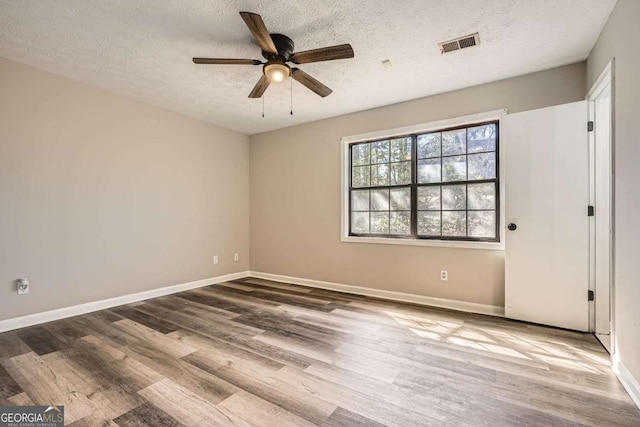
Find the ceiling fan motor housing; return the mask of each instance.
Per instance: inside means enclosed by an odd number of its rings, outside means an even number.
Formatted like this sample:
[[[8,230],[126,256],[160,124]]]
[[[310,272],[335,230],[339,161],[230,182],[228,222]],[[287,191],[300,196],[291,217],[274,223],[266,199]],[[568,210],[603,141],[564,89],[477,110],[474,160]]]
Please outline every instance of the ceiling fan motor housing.
[[[262,54],[265,59],[270,60],[274,59],[278,57],[282,57],[283,61],[289,61],[294,51],[294,42],[288,37],[284,35],[280,34],[270,34],[274,44],[278,52],[278,55],[268,52],[262,51]]]

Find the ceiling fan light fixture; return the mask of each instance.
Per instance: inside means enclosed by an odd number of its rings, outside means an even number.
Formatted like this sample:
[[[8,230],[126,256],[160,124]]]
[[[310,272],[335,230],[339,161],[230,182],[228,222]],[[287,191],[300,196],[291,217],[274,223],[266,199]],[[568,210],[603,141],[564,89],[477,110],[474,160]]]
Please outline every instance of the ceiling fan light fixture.
[[[291,72],[290,67],[285,64],[277,63],[270,63],[264,66],[264,73],[267,78],[271,81],[278,83],[286,80],[290,76]]]

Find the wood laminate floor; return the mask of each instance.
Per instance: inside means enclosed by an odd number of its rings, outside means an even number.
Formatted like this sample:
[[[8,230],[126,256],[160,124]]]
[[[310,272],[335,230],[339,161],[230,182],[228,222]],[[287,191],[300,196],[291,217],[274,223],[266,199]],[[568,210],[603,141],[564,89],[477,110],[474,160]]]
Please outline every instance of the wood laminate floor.
[[[253,279],[244,279],[0,334],[0,404],[64,404],[67,424],[75,426],[346,426],[487,426],[542,425],[640,426],[640,413],[612,373],[608,355],[593,336],[486,316],[462,313]]]

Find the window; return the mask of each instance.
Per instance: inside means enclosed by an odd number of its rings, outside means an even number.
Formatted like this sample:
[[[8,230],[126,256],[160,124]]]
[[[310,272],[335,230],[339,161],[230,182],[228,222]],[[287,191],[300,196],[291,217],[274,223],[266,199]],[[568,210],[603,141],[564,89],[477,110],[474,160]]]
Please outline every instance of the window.
[[[499,134],[499,121],[490,121],[452,128],[448,128],[393,137],[355,142],[348,145],[349,161],[349,204],[348,235],[353,236],[494,242],[500,241],[499,226],[499,176],[498,172]]]

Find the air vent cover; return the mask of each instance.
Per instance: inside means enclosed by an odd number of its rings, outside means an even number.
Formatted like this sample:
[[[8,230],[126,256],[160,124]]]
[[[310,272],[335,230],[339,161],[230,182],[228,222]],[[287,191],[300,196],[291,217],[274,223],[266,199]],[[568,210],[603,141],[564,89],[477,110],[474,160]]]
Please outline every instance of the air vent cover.
[[[479,45],[480,41],[478,32],[473,34],[469,35],[452,40],[444,42],[438,43],[438,45],[442,54]]]

